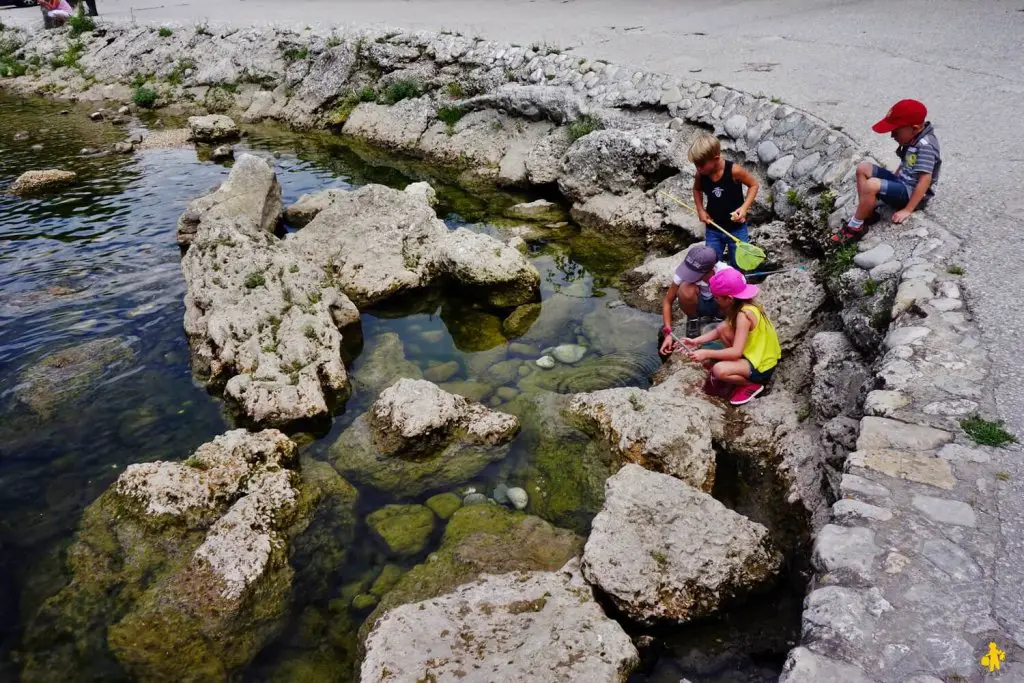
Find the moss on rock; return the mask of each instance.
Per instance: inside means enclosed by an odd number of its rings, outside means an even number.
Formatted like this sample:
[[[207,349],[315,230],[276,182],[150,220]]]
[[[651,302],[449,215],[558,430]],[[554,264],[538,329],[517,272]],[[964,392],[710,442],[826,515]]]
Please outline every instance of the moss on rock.
[[[400,579],[405,572],[403,568],[394,564],[389,564],[384,566],[381,572],[376,579],[370,589],[370,594],[377,597],[381,597],[391,590]]]
[[[360,628],[359,634],[361,642],[383,614],[394,607],[427,599],[446,593],[484,573],[500,574],[515,571],[552,571],[559,568],[582,550],[583,539],[570,531],[555,527],[540,518],[495,505],[474,505],[458,509],[448,522],[440,548],[402,577],[391,591],[384,595],[377,607]]]
[[[450,492],[446,492],[432,496],[425,501],[425,505],[432,510],[437,517],[443,520],[449,519],[462,505],[462,499],[457,494]]]
[[[440,315],[450,334],[456,347],[462,352],[476,352],[485,351],[505,344],[507,340],[504,334],[502,321],[500,317],[479,310],[447,303],[442,308]]]
[[[367,518],[367,524],[378,538],[384,543],[392,554],[400,556],[408,556],[417,554],[423,551],[434,529],[435,517],[430,509],[422,505],[388,505],[370,514]]]

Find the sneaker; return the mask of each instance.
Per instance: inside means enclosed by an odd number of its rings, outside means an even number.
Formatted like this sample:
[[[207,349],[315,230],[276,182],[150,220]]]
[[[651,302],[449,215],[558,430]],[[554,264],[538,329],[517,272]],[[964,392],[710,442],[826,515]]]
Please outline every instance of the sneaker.
[[[686,322],[686,337],[690,338],[694,338],[701,335],[701,327],[700,322],[701,318],[697,317],[692,318],[688,318]]]
[[[747,403],[763,392],[764,386],[757,384],[749,383],[738,388],[734,391],[729,401],[731,405],[736,406],[742,405]]]
[[[863,225],[859,228],[852,228],[848,225],[844,225],[839,232],[833,234],[830,239],[833,244],[838,246],[848,242],[858,240],[866,234],[868,229],[866,225]]]

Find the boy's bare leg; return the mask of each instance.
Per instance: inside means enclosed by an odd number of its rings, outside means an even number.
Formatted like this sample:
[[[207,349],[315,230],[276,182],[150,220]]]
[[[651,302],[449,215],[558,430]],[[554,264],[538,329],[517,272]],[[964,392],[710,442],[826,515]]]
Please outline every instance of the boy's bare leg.
[[[682,309],[688,318],[692,318],[696,316],[697,307],[698,289],[695,284],[687,283],[683,283],[679,286],[677,298]]]
[[[857,169],[857,185],[859,202],[854,217],[857,221],[864,222],[873,212],[877,204],[877,197],[881,189],[881,181],[873,176],[873,165],[868,162],[862,162]]]

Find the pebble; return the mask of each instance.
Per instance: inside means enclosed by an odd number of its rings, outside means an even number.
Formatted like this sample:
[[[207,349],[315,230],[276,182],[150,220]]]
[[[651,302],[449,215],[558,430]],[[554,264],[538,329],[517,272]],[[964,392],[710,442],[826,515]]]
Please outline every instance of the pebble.
[[[900,262],[895,260],[891,260],[871,268],[869,274],[872,279],[876,281],[883,281],[891,278],[897,275],[901,272],[902,266]]]
[[[854,258],[854,263],[859,267],[865,270],[870,270],[891,260],[895,254],[894,248],[890,245],[883,243],[863,253],[857,254]]]
[[[229,145],[223,145],[214,149],[211,154],[211,159],[214,161],[220,161],[229,160],[234,158],[234,153],[233,148]]]
[[[567,364],[574,364],[580,361],[587,352],[587,348],[578,344],[561,344],[550,351],[552,357],[560,363]]]
[[[487,503],[489,498],[483,494],[474,492],[466,495],[463,500],[463,504],[466,506]]]
[[[537,366],[543,369],[551,369],[555,367],[556,363],[555,359],[549,355],[545,355],[540,358],[538,358],[535,362]]]
[[[99,121],[103,120],[104,116],[103,112],[99,111],[95,111],[89,115],[90,120]]]
[[[509,488],[503,483],[497,485],[494,490],[493,495],[494,500],[499,504],[505,504],[509,502],[509,498],[508,496]]]
[[[522,510],[526,508],[529,500],[527,492],[523,489],[518,487],[514,487],[507,490],[507,497],[509,501],[517,510]]]

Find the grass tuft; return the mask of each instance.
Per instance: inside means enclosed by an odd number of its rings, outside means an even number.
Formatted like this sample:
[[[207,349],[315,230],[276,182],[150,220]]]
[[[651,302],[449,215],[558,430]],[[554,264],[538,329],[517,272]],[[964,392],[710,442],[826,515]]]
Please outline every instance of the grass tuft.
[[[960,426],[968,436],[978,444],[999,447],[1016,442],[1017,438],[1005,430],[1002,421],[987,421],[976,414],[961,421]]]
[[[863,288],[865,296],[873,296],[878,290],[880,283],[869,277],[869,279],[864,282]]]
[[[856,243],[850,243],[838,247],[832,251],[825,261],[824,266],[825,274],[829,277],[837,277],[851,268],[853,265],[854,258],[858,252]]]
[[[168,27],[161,27],[158,31],[158,35],[165,38],[173,36],[173,30]]]
[[[947,272],[950,274],[959,276],[964,274],[964,270],[961,266],[957,265],[951,265],[947,268]]]
[[[595,131],[605,128],[599,118],[590,114],[586,114],[569,124],[568,131],[571,142],[574,142],[587,135]]]
[[[265,278],[262,272],[252,272],[245,278],[244,285],[249,289],[253,289],[265,285]]]
[[[157,98],[157,94],[154,90],[141,86],[136,86],[133,96],[133,101],[137,106],[148,109],[155,106]]]
[[[418,97],[421,93],[421,89],[418,83],[412,80],[404,79],[395,82],[388,86],[385,90],[382,97],[382,103],[389,105],[393,105],[402,100]]]
[[[464,107],[456,106],[444,106],[437,110],[437,118],[441,121],[446,124],[448,136],[454,134],[454,127],[457,122],[469,112]]]
[[[95,21],[89,16],[84,14],[82,8],[85,6],[80,2],[78,12],[67,21],[70,28],[70,36],[77,37],[85,33],[94,31],[96,27]]]

